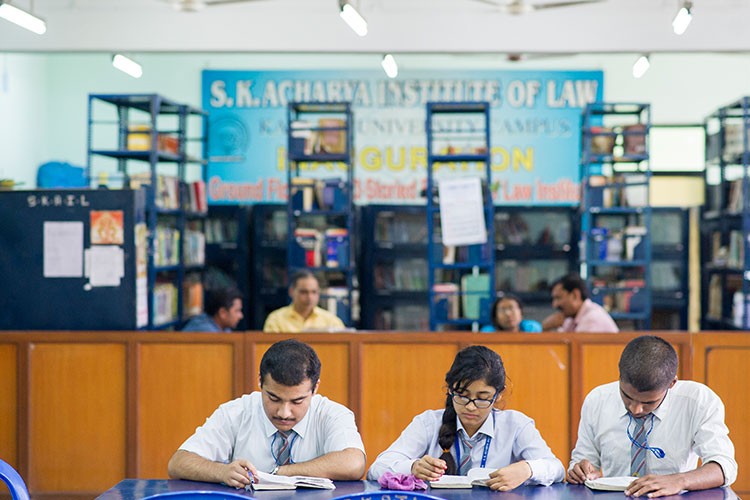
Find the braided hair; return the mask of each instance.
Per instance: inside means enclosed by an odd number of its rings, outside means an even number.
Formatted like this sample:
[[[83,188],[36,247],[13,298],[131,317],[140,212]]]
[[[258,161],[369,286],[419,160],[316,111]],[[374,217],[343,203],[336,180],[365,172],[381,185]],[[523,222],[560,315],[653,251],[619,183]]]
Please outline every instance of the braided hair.
[[[494,387],[498,394],[505,389],[506,373],[501,357],[495,352],[484,346],[470,346],[458,352],[451,367],[447,373],[445,379],[449,392],[446,397],[445,411],[443,415],[442,424],[439,430],[438,442],[443,452],[440,458],[446,462],[447,467],[446,474],[456,474],[458,467],[450,451],[455,439],[457,431],[457,414],[454,408],[451,393],[463,391],[469,385],[478,380],[482,380],[488,385]]]

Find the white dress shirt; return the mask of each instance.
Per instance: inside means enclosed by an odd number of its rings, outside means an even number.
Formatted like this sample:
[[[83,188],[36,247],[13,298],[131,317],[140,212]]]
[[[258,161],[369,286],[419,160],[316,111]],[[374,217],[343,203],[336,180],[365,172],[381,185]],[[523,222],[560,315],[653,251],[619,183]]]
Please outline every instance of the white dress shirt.
[[[229,463],[237,459],[247,459],[261,471],[270,472],[277,465],[272,455],[272,441],[277,430],[265,414],[262,405],[262,393],[254,392],[223,404],[179,448],[195,453],[211,461]],[[331,452],[352,448],[360,449],[364,454],[364,446],[356,425],[353,413],[342,405],[316,394],[311,399],[310,406],[306,414],[293,428],[297,435],[291,444],[291,460],[295,463],[306,462]]]
[[[528,461],[532,471],[532,475],[527,484],[535,484],[548,485],[562,480],[564,476],[564,466],[554,455],[535,427],[533,420],[518,411],[493,409],[483,424],[471,439],[476,442],[471,451],[471,468],[480,467],[487,435],[491,438],[485,468],[499,469],[522,460]],[[438,436],[442,421],[444,410],[428,410],[414,418],[396,441],[386,450],[380,454],[370,468],[367,475],[368,479],[376,480],[387,471],[395,473],[410,474],[413,463],[425,455],[429,455],[436,458],[442,456],[442,449],[438,442]],[[465,432],[457,416],[457,432]],[[451,454],[456,458],[455,446],[451,446]]]
[[[647,455],[646,464],[648,473],[663,475],[689,471],[696,469],[699,457],[703,463],[715,462],[722,467],[726,486],[732,484],[737,478],[737,464],[734,458],[734,447],[728,436],[728,429],[724,423],[725,409],[719,397],[708,386],[692,381],[677,381],[658,408],[653,411],[654,418],[646,423],[646,432],[654,425],[648,437],[648,446],[661,448],[667,455],[660,460],[649,451]],[[620,395],[619,381],[596,387],[586,398],[582,407],[576,446],[573,451],[569,469],[583,459],[588,459],[596,468],[601,468],[604,476],[626,476],[630,474],[630,455],[631,443],[626,432],[630,419]]]

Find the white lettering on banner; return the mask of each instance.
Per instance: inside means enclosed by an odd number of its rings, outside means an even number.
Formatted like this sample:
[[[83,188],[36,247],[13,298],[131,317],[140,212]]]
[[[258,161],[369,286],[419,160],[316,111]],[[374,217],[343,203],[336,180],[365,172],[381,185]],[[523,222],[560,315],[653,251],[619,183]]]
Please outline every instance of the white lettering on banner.
[[[550,108],[577,107],[582,108],[587,104],[595,102],[598,88],[598,82],[593,80],[565,80],[558,90],[556,81],[552,80],[547,82],[547,104]]]
[[[26,199],[28,208],[45,207],[74,207],[78,206],[83,207],[91,206],[85,194],[57,194],[53,195],[29,195]]]

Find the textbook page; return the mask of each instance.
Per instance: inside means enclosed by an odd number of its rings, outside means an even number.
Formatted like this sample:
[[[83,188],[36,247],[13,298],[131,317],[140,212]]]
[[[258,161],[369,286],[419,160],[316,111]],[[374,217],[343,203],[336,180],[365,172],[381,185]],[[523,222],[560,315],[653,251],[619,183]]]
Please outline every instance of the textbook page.
[[[585,481],[585,485],[591,489],[595,490],[612,491],[625,491],[632,481],[638,478],[631,476],[619,476],[617,477],[604,477],[592,480]]]
[[[297,487],[316,488],[332,490],[336,488],[332,480],[325,478],[302,476],[288,476],[274,475],[259,471],[255,474],[256,482],[246,487],[246,489],[261,490],[283,490],[296,489]]]
[[[430,486],[434,488],[449,488],[453,489],[466,488],[472,488],[472,486],[486,486],[486,482],[490,478],[489,474],[494,471],[494,469],[488,468],[473,468],[468,471],[467,476],[457,475],[444,475],[439,480],[430,482]]]

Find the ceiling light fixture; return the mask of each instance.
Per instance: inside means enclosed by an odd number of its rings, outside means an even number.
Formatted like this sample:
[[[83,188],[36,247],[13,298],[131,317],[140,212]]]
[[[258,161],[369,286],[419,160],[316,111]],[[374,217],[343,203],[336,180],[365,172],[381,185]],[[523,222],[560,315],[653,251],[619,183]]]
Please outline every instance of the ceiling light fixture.
[[[674,33],[678,35],[682,35],[686,30],[690,23],[692,19],[692,0],[684,0],[681,7],[678,11],[672,23]]]
[[[367,35],[368,30],[366,21],[359,13],[349,2],[348,0],[339,0],[340,14],[341,17],[358,36],[363,37]]]
[[[398,74],[398,66],[394,56],[390,54],[385,54],[381,62],[381,65],[384,71],[389,78],[396,78]]]
[[[12,5],[6,0],[0,0],[0,18],[2,18],[28,30],[40,35],[46,33],[46,22],[42,19],[26,11]],[[33,2],[32,4],[32,12],[33,10]]]
[[[646,55],[641,55],[634,64],[632,69],[632,73],[634,78],[640,78],[649,70],[650,64],[649,57]]]
[[[117,69],[125,73],[134,78],[139,78],[142,76],[143,72],[141,65],[132,59],[124,55],[120,54],[115,54],[112,59],[112,65]]]

